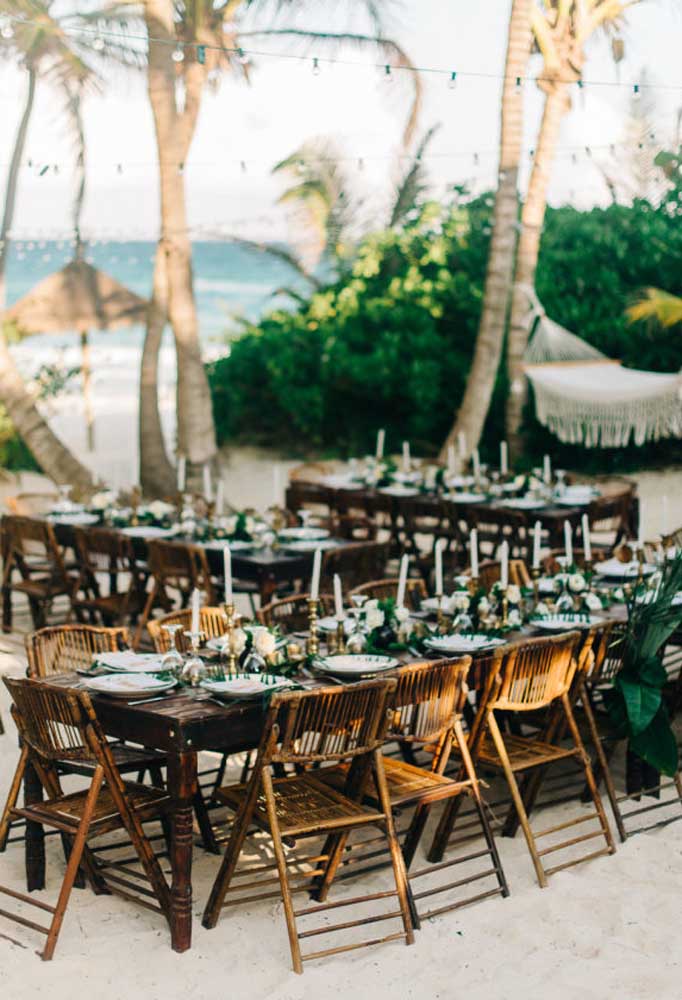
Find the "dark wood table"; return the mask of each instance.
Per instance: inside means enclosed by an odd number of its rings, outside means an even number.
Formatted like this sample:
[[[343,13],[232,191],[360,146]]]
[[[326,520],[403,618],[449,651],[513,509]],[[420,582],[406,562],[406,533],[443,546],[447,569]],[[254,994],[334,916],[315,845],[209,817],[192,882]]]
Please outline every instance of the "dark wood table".
[[[295,581],[306,580],[312,570],[314,551],[293,554],[279,548],[268,548],[232,552],[232,569],[236,587],[239,580],[257,584],[261,605],[268,603],[277,589],[286,584],[291,588]],[[179,535],[168,540],[200,545],[204,548],[211,573],[218,578],[223,576],[223,544],[219,542],[206,544]],[[74,526],[66,521],[52,520],[52,524],[58,541],[63,547],[72,548],[74,544]],[[147,557],[147,539],[141,536],[131,536],[136,557],[143,562]],[[345,539],[330,539],[337,548],[349,544]],[[115,527],[109,530],[123,531]]]

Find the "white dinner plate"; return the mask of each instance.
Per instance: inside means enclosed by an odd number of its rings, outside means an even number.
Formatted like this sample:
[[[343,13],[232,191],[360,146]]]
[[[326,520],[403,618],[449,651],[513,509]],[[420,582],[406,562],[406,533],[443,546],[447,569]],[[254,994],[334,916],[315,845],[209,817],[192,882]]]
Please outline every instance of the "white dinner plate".
[[[224,548],[228,548],[232,552],[238,552],[250,550],[253,546],[253,542],[242,540],[234,540],[223,538],[225,539],[212,539],[202,543],[203,547],[207,549],[222,551]]]
[[[379,492],[384,495],[398,498],[403,497],[413,497],[418,495],[419,491],[413,487],[400,484],[394,484],[379,489]]]
[[[335,676],[360,676],[374,674],[393,669],[399,665],[397,659],[389,656],[366,654],[341,654],[324,657],[316,660],[314,666],[317,671]]]
[[[420,607],[423,612],[432,613],[436,614],[439,609],[439,598],[435,597],[429,597],[420,601]],[[450,598],[445,597],[444,606],[442,610],[445,615],[453,616],[453,611],[450,605]]]
[[[127,650],[116,652],[102,652],[93,655],[93,666],[104,668],[114,672],[125,673],[152,674],[165,670],[161,664],[162,657],[158,654],[140,654]]]
[[[85,679],[86,686],[95,692],[125,699],[135,698],[141,696],[158,694],[173,689],[177,682],[173,680],[163,680],[152,676],[136,673],[116,673],[97,677]]]
[[[203,680],[200,686],[216,697],[230,699],[255,698],[269,692],[286,688],[291,686],[291,682],[284,676],[247,673],[240,676],[228,678],[224,680]]]
[[[484,502],[487,498],[480,494],[468,492],[461,492],[457,493],[451,493],[445,494],[445,499],[453,502],[470,504]]]
[[[279,533],[279,538],[288,541],[317,541],[325,539],[329,537],[330,533],[327,529],[316,527],[293,527],[282,529]]]
[[[546,506],[544,501],[529,497],[518,497],[507,499],[501,502],[501,505],[511,509],[528,510],[536,510]]]
[[[67,513],[58,512],[50,514],[48,519],[53,523],[78,526],[86,526],[95,524],[100,521],[100,517],[93,513],[75,511]]]
[[[318,548],[323,550],[336,547],[337,543],[329,539],[308,541],[304,540],[300,541],[294,541],[286,542],[281,546],[282,550],[291,554],[313,552]]]
[[[168,528],[163,528],[151,525],[137,525],[121,529],[122,533],[130,537],[149,538],[171,538],[178,534],[179,528],[176,526]]]
[[[479,634],[466,634],[462,633],[432,638],[425,640],[425,645],[434,651],[447,655],[471,653],[493,648],[504,644],[506,640]]]
[[[586,629],[596,625],[601,624],[604,620],[602,617],[590,615],[589,618],[585,616],[580,618],[568,614],[564,615],[559,614],[540,619],[530,620],[533,627],[544,631],[556,633],[573,631],[575,629]]]
[[[597,576],[615,579],[636,579],[639,573],[640,568],[637,559],[626,563],[614,558],[600,562],[595,563],[593,569]],[[652,575],[656,570],[656,566],[651,564],[644,563],[642,566],[642,572],[644,576]]]

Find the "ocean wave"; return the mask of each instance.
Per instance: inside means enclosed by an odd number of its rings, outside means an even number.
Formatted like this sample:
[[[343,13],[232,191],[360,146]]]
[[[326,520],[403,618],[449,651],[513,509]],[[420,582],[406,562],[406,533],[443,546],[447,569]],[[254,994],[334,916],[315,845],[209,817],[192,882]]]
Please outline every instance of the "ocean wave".
[[[195,291],[200,292],[222,292],[228,294],[242,293],[264,295],[272,293],[274,287],[272,282],[243,281],[226,279],[215,279],[203,278],[197,277],[194,282]]]

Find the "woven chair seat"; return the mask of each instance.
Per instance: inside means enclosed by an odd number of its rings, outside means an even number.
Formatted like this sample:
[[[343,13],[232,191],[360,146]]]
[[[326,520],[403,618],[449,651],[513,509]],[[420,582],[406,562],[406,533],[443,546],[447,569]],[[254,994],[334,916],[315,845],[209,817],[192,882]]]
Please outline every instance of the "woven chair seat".
[[[15,808],[13,812],[27,820],[76,830],[81,821],[89,789],[84,789],[52,800]],[[146,817],[156,817],[170,802],[170,798],[165,790],[124,781],[125,792],[128,804],[142,820]],[[101,789],[94,810],[91,831],[93,835],[122,827],[123,823],[120,813],[109,788],[105,786]]]
[[[575,747],[559,747],[538,739],[525,737],[504,733],[503,738],[506,751],[513,771],[520,771],[556,761],[564,758],[580,756],[580,750]],[[478,758],[482,764],[501,768],[502,764],[490,734],[486,733]]]
[[[146,748],[131,746],[121,743],[113,742],[109,744],[115,763],[121,773],[136,771],[142,772],[151,768],[160,768],[167,764],[167,756],[161,752]],[[92,775],[96,765],[85,761],[76,762],[67,759],[57,762],[59,768],[69,772],[85,775]]]
[[[277,817],[282,836],[294,837],[301,834],[330,831],[377,822],[377,812],[353,801],[309,773],[274,780],[273,784]],[[234,809],[238,809],[244,800],[247,788],[246,784],[221,788],[215,796]],[[262,794],[258,799],[252,818],[255,823],[264,829],[268,829],[265,799]]]
[[[455,782],[447,777],[394,758],[384,757],[384,768],[391,805],[396,808],[409,803],[428,802],[448,797]],[[345,783],[348,767],[343,765],[322,769],[317,776],[332,787],[342,792]],[[365,792],[367,801],[374,802],[373,789],[371,785]]]
[[[62,581],[54,580],[49,576],[44,578],[36,577],[29,579],[21,580],[17,580],[12,583],[12,589],[26,594],[32,597],[58,596],[66,592]]]
[[[83,608],[99,611],[106,615],[118,616],[124,608],[127,614],[135,614],[143,609],[146,598],[146,593],[130,596],[125,593],[115,593],[107,595],[94,597],[78,597],[72,598],[72,603],[75,608]]]

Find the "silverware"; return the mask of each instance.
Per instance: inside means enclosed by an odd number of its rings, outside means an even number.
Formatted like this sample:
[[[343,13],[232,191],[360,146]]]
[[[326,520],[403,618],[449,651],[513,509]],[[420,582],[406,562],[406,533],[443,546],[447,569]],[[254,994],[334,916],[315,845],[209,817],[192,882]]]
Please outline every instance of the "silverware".
[[[172,696],[171,694],[165,694],[146,698],[127,702],[128,706],[133,706],[145,704],[160,701]]]

